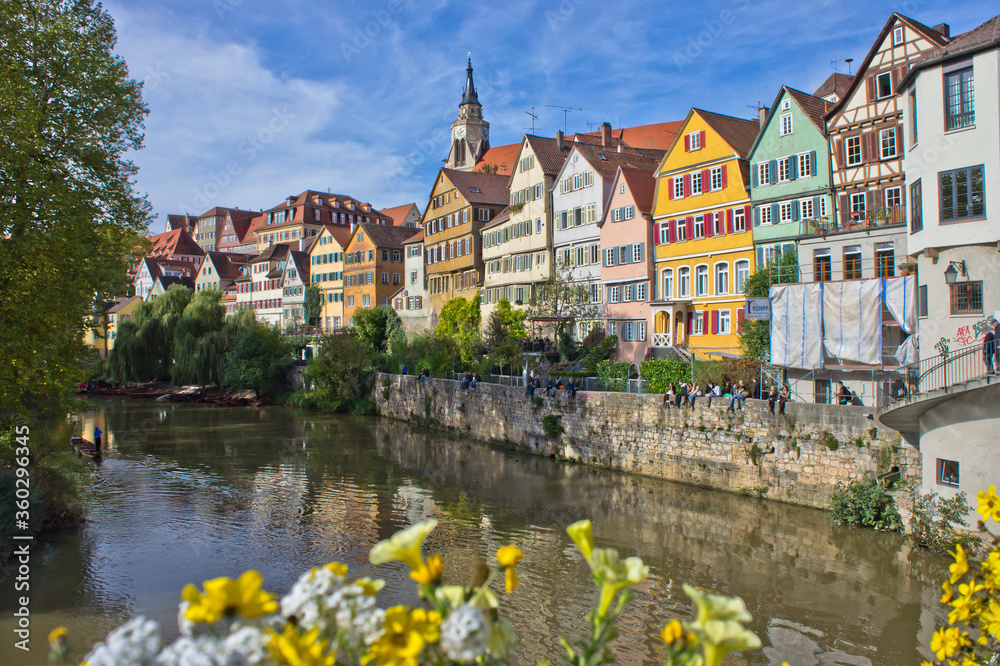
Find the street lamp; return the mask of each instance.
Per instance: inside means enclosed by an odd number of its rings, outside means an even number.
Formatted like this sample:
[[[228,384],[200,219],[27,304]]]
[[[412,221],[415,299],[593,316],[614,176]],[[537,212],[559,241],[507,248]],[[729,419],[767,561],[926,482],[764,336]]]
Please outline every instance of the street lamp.
[[[947,285],[952,285],[956,283],[958,275],[960,274],[964,277],[967,277],[967,271],[965,261],[961,260],[962,261],[951,261],[944,273]]]

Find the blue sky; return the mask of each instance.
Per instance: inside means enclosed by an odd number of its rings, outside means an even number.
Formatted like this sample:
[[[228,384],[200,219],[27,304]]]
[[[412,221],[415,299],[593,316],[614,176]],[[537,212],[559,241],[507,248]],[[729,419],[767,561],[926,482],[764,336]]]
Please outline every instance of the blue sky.
[[[450,0],[142,0],[105,2],[115,20],[119,38],[117,52],[125,58],[133,77],[146,81],[144,97],[149,107],[144,149],[133,157],[140,168],[137,189],[148,195],[158,217],[151,230],[161,232],[165,213],[199,214],[214,206],[264,209],[308,188],[352,195],[381,209],[415,201],[423,209],[435,173],[448,152],[448,130],[461,96],[467,52],[472,52],[477,87],[494,145],[517,142],[532,121],[524,112],[535,107],[536,133],[550,136],[563,126],[563,113],[546,105],[580,107],[568,115],[568,131],[588,131],[587,122],[629,126],[682,119],[691,106],[748,118],[757,102],[769,103],[783,83],[812,93],[834,70],[830,61],[852,57],[858,66],[893,10],[930,25],[948,22],[954,35],[979,25],[996,13],[995,0],[911,0],[850,3],[823,1],[791,3],[750,0],[710,0],[694,3],[589,0],[477,2]]]

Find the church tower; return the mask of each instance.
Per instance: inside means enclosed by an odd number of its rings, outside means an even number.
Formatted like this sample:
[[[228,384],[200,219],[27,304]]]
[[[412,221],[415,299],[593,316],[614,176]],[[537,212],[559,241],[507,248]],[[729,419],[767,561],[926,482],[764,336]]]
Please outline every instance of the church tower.
[[[467,78],[464,93],[460,104],[458,118],[451,124],[451,135],[452,143],[448,158],[445,162],[446,168],[467,171],[471,171],[489,148],[489,123],[482,119],[482,109],[473,83],[473,70],[470,56],[467,68]]]

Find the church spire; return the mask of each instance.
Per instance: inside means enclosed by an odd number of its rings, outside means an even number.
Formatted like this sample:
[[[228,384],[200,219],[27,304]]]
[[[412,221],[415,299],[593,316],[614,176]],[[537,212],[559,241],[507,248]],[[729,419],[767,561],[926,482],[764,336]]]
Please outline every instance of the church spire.
[[[479,104],[478,96],[475,89],[473,81],[473,69],[471,63],[471,53],[469,56],[467,68],[467,79],[462,101],[460,105],[473,104]]]

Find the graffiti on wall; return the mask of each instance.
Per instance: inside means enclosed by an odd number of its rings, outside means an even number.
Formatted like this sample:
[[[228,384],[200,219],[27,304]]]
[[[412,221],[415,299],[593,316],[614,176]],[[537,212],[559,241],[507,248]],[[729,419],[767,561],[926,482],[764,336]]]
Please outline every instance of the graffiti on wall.
[[[992,315],[975,323],[971,326],[962,326],[957,329],[954,339],[958,347],[968,347],[982,341],[988,330],[992,330],[997,324],[997,321]]]

